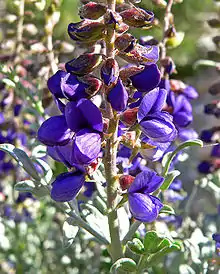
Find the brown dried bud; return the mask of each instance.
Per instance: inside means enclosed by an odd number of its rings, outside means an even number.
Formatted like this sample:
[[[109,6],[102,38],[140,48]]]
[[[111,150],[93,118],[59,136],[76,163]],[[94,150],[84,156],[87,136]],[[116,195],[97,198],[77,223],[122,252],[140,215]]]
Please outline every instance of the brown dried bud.
[[[89,86],[85,91],[89,96],[90,98],[97,94],[100,89],[101,89],[102,85],[102,81],[95,77],[95,76],[88,74],[89,75],[85,75],[81,77],[78,77],[78,80],[83,83],[84,83]]]
[[[93,71],[96,67],[100,65],[103,59],[103,55],[101,54],[88,53],[80,55],[78,58],[77,58],[70,61],[65,64],[65,67],[67,71],[68,72],[76,74],[81,75],[87,74]]]
[[[220,20],[216,18],[212,18],[214,19],[211,19],[207,21],[209,26],[213,28],[220,28]]]
[[[99,18],[105,14],[107,10],[106,6],[104,5],[93,2],[90,2],[80,8],[79,13],[80,17],[83,18],[91,19],[95,20]]]
[[[128,33],[124,34],[118,37],[115,42],[115,46],[118,50],[128,52],[133,49],[137,41],[135,38],[135,37]]]
[[[122,17],[124,22],[130,26],[133,27],[144,27],[148,25],[152,22],[154,18],[154,14],[152,12],[143,10],[144,9],[136,8],[135,7],[130,9],[129,9],[122,12],[120,14]]]
[[[214,84],[209,88],[209,93],[212,95],[216,95],[220,94],[220,82],[218,82]]]
[[[82,21],[77,23],[70,23],[68,27],[68,33],[71,38],[76,41],[80,41],[86,43],[90,43],[95,42],[103,38],[105,31],[105,24],[99,22],[88,20],[90,19],[86,19]]]
[[[121,114],[120,119],[126,126],[133,126],[135,123],[137,119],[137,117],[138,107],[134,107],[136,108],[128,109]]]
[[[135,178],[136,177],[134,177],[130,175],[122,175],[119,179],[119,183],[120,185],[122,190],[127,190],[133,182]]]

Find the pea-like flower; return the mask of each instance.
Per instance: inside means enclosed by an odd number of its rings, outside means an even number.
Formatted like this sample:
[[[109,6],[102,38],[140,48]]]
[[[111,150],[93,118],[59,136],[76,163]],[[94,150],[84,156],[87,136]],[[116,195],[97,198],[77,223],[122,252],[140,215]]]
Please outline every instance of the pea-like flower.
[[[80,171],[79,170],[75,172],[69,172],[63,173],[57,176],[55,180],[52,184],[51,197],[54,200],[58,202],[66,202],[70,201],[75,198],[78,193],[82,187],[85,181],[84,174]]]
[[[144,92],[148,92],[152,90],[157,87],[160,82],[160,76],[161,78],[160,72],[156,64],[152,64],[150,65],[146,65],[142,71],[130,77],[131,80],[134,87],[139,91]]]
[[[128,195],[129,207],[132,214],[134,218],[140,221],[145,222],[150,222],[154,221],[157,217],[163,205],[159,199],[151,194],[161,186],[164,180],[164,178],[160,176],[154,171],[148,168],[146,170],[138,174],[131,185],[128,190]]]
[[[172,121],[173,120],[171,115],[164,111],[162,109],[165,103],[167,95],[167,91],[164,89],[155,89],[150,92],[146,94],[141,102],[138,112],[137,118],[141,128],[144,135],[156,142],[160,142],[160,143],[173,141],[177,135],[177,131]]]

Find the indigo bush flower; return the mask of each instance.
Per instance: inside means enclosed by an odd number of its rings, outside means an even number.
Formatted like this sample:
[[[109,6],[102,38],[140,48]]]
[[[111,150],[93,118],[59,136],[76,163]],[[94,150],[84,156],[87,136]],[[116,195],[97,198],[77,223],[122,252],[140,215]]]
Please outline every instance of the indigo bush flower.
[[[154,221],[157,217],[160,211],[163,206],[160,200],[156,197],[151,194],[161,186],[164,180],[164,178],[156,174],[156,172],[150,169],[147,169],[136,176],[136,177],[131,185],[128,190],[128,195],[129,207],[131,212],[135,219],[144,222],[150,222]]]
[[[146,94],[140,104],[137,117],[143,133],[145,135],[154,141],[163,143],[164,142],[169,142],[174,140],[177,136],[177,131],[172,121],[172,116],[166,112],[162,111],[162,109],[165,103],[167,94],[166,90],[162,89],[155,89],[150,92]]]
[[[71,200],[74,199],[82,187],[85,180],[84,175],[82,172],[78,171],[74,172],[71,172],[63,173],[56,177],[55,181],[52,183],[52,187],[51,194],[52,199],[58,202],[66,202]]]

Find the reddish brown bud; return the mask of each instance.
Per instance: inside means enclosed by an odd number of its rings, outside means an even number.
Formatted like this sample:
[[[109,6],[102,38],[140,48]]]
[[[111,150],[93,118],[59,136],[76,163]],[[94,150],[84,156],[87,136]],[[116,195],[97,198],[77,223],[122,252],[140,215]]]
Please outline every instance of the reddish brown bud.
[[[118,64],[116,60],[112,58],[108,58],[103,65],[101,69],[101,76],[106,86],[114,85],[116,84],[119,76],[119,68]]]
[[[144,70],[144,67],[141,67],[131,66],[129,67],[124,68],[120,71],[119,75],[123,82],[126,82],[128,78],[137,74]]]
[[[148,25],[152,22],[154,18],[154,14],[152,12],[143,10],[144,9],[136,8],[132,8],[121,12],[120,14],[122,17],[124,22],[130,26],[133,27],[144,27]]]
[[[76,41],[80,41],[86,43],[92,43],[103,38],[105,30],[105,25],[102,23],[86,19],[82,21],[77,23],[73,23],[69,24],[68,29],[68,33],[71,38]]]
[[[89,96],[90,97],[91,97],[98,93],[99,89],[100,90],[102,86],[102,81],[95,77],[95,76],[88,74],[89,75],[85,75],[81,77],[78,77],[79,81],[80,81],[88,85],[89,86],[85,91]]]
[[[104,5],[93,2],[90,2],[85,5],[79,10],[79,14],[81,18],[86,18],[95,20],[99,18],[105,14],[107,10],[107,9]]]
[[[119,178],[119,182],[122,190],[127,190],[133,182],[135,178],[136,177],[134,177],[130,175],[123,175]]]
[[[130,109],[128,109],[121,114],[120,119],[126,126],[130,126],[134,125],[137,119],[137,117],[138,107]]]
[[[118,37],[115,42],[115,46],[118,50],[128,52],[133,49],[135,45],[137,40],[136,41],[135,37],[128,33],[127,33],[125,34],[124,34]]]
[[[68,72],[76,74],[81,75],[87,74],[93,71],[96,67],[100,65],[103,59],[103,55],[101,54],[88,53],[80,55],[78,58],[77,58],[70,61],[65,64],[65,67],[67,71]]]

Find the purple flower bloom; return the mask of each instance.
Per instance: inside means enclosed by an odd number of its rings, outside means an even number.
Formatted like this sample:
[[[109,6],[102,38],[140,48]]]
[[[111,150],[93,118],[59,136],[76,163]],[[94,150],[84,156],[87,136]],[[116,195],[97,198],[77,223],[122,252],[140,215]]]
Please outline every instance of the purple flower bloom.
[[[167,92],[165,89],[155,89],[145,95],[141,103],[139,108],[137,117],[143,133],[145,135],[149,138],[156,142],[169,142],[175,139],[177,135],[177,132],[173,123],[172,122],[172,116],[166,112],[161,111],[163,107],[166,100]]]
[[[194,129],[190,128],[178,128],[178,138],[183,142],[187,141],[188,140],[193,140],[198,138],[198,134],[197,133]]]
[[[220,234],[216,234],[218,233],[212,235],[213,240],[216,242],[216,253],[219,257],[220,255]]]
[[[156,172],[150,169],[146,169],[146,170],[138,174],[128,190],[128,195],[129,207],[131,212],[135,219],[144,222],[150,222],[154,221],[157,217],[160,211],[163,206],[159,199],[156,197],[149,194],[153,192],[159,188],[163,184],[164,179],[156,174]]]
[[[191,86],[187,86],[182,92],[188,99],[197,99],[199,95],[198,94],[195,88]]]
[[[161,159],[166,151],[170,145],[172,143],[168,142],[163,143],[157,142],[156,142],[152,140],[145,136],[142,139],[143,142],[151,145],[155,146],[155,148],[149,149],[141,149],[140,152],[141,156],[146,159],[153,161],[157,161]]]
[[[70,201],[75,198],[78,193],[82,187],[84,183],[85,180],[83,172],[77,171],[75,172],[68,172],[60,174],[55,180],[52,184],[51,197],[54,200],[58,202],[65,202]]]
[[[77,132],[82,129],[85,128],[90,128],[97,131],[101,132],[103,131],[103,127],[102,116],[100,111],[90,100],[84,99],[82,99],[77,102],[70,102],[66,105],[65,109],[65,113],[66,121],[68,126],[72,131]]]
[[[66,98],[70,100],[77,100],[81,98],[84,98],[88,96],[85,91],[85,90],[89,86],[83,83],[78,80],[77,76],[74,75],[61,70],[58,70],[53,76],[49,78],[47,85],[52,94],[57,98]]]
[[[214,146],[213,147],[211,152],[211,156],[213,157],[220,158],[220,144],[218,144]]]
[[[144,70],[139,73],[132,76],[130,78],[134,87],[139,91],[143,92],[147,92],[155,88],[156,88],[160,81],[160,72],[156,64],[151,64],[153,65],[145,66]]]
[[[38,131],[38,137],[39,141],[46,145],[52,146],[57,145],[64,145],[68,143],[71,138],[72,134],[71,130],[69,129],[64,115],[59,115],[61,116],[54,116],[44,121]]]
[[[108,99],[111,104],[112,108],[117,111],[122,111],[126,108],[128,99],[128,94],[125,87],[124,86],[121,80],[122,79],[118,79],[116,86],[111,89],[108,95]]]
[[[80,165],[87,165],[94,161],[98,156],[100,152],[101,148],[101,138],[100,134],[93,131],[89,129],[83,129],[78,132],[75,137],[74,141],[72,159],[73,162]]]

